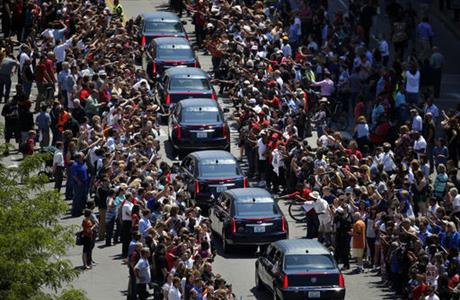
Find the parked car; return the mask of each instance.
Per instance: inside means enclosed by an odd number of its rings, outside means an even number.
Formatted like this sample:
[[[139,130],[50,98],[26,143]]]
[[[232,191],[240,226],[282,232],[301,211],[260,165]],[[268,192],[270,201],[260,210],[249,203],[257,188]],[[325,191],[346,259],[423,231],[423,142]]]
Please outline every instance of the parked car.
[[[316,240],[306,239],[298,239],[294,240],[282,240],[272,243],[260,257],[256,260],[255,271],[255,283],[257,288],[267,287],[269,291],[273,293],[273,299],[289,300],[302,299],[344,299],[346,293],[344,278],[329,250]]]
[[[158,11],[156,12],[144,13],[143,16],[141,26],[142,29],[141,34],[139,37],[139,41],[142,46],[146,46],[154,39],[160,37],[182,37],[188,39],[188,36],[184,28],[183,24],[179,18],[175,13],[169,12],[162,12]]]
[[[146,68],[148,76],[155,81],[162,76],[164,71],[172,67],[183,65],[183,66],[196,67],[200,66],[197,58],[188,40],[180,37],[161,37],[153,39],[146,50],[147,56],[147,64]]]
[[[225,120],[223,112],[216,101],[211,99],[186,99],[180,101],[173,109],[169,117],[168,128],[168,133],[173,152],[174,157],[185,151],[195,150],[216,149],[222,149],[230,152],[230,132],[228,124]]]
[[[281,210],[270,193],[264,189],[260,188],[250,188],[242,189],[240,188],[227,191],[221,194],[214,205],[211,209],[209,215],[213,231],[221,237],[224,252],[229,252],[233,246],[253,246],[266,245],[274,241],[288,238],[288,225],[286,219]]]
[[[178,66],[179,67],[173,67],[165,71],[161,79],[157,81],[157,101],[163,112],[167,113],[170,106],[175,104],[183,99],[192,98],[207,98],[217,100],[217,96],[210,82],[208,74],[203,70],[198,68]]]
[[[247,180],[234,156],[229,152],[221,150],[206,150],[193,152],[186,156],[182,161],[179,173],[186,183],[188,189],[197,205],[207,209],[212,205],[221,193],[231,189],[240,188],[246,188],[247,184]]]

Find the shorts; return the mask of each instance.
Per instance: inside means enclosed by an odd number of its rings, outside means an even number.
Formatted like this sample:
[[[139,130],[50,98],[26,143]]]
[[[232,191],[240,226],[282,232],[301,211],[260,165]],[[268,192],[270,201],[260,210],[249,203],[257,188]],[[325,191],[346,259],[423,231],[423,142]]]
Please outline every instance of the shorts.
[[[352,247],[351,252],[352,257],[357,258],[362,258],[364,255],[364,249],[362,248],[353,248]]]

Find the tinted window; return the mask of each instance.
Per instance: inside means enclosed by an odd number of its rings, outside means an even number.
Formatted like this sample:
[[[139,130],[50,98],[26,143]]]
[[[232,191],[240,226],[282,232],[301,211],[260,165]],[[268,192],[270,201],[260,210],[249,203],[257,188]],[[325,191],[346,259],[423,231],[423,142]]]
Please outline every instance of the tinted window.
[[[170,89],[175,90],[188,90],[197,91],[210,90],[210,85],[208,80],[206,79],[192,78],[172,78],[170,82]]]
[[[285,268],[288,269],[299,268],[309,270],[314,270],[331,269],[335,268],[335,266],[331,256],[329,255],[286,255],[285,258]]]
[[[208,123],[221,122],[221,118],[218,109],[215,107],[187,107],[182,109],[181,122],[200,123]]]
[[[189,60],[194,59],[193,52],[189,45],[160,45],[157,49],[157,59],[172,60]]]
[[[274,203],[235,203],[236,216],[241,217],[249,217],[268,216],[278,214],[278,212]]]
[[[234,160],[228,159],[222,160],[204,160],[200,162],[199,172],[201,176],[206,176],[220,178],[232,177],[233,176],[240,175],[237,165]]]
[[[180,22],[146,22],[144,26],[144,32],[147,33],[155,33],[172,34],[181,33],[183,30]]]

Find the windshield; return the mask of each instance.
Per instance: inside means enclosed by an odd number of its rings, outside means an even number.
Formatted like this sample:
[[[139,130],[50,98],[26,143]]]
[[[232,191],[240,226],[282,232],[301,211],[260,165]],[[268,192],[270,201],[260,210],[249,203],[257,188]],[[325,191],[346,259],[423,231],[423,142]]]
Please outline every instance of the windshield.
[[[221,118],[217,107],[187,107],[183,108],[181,116],[181,121],[185,122],[194,123],[199,123],[203,124],[208,123],[221,122]]]
[[[267,216],[276,215],[279,213],[278,212],[275,205],[272,199],[272,202],[255,203],[251,201],[252,202],[244,203],[236,203],[236,215],[239,217],[252,217]]]
[[[240,175],[237,165],[234,160],[228,159],[222,160],[205,160],[200,163],[200,175],[202,176],[219,178],[223,178],[232,177]]]
[[[190,46],[188,45],[160,45],[157,50],[157,58],[159,59],[170,60],[190,60],[194,59],[193,52]]]
[[[335,268],[334,263],[330,255],[311,255],[305,254],[307,255],[289,255],[285,256],[285,265],[286,269],[300,269],[298,268],[309,270],[316,270],[331,269]]]
[[[180,22],[146,22],[144,25],[144,32],[147,33],[154,33],[173,34],[181,33],[183,32],[182,27]]]
[[[206,78],[172,78],[170,84],[170,89],[173,90],[184,90],[203,91],[207,91],[211,89],[209,82]]]

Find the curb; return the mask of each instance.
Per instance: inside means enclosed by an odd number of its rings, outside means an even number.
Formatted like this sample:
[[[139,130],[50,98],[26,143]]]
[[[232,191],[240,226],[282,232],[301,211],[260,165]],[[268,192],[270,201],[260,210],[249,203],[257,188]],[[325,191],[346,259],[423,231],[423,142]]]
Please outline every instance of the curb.
[[[444,24],[444,26],[458,38],[460,39],[460,25],[456,24],[451,19],[450,21],[449,17],[442,13],[437,7],[433,6],[432,5],[431,10],[436,17]]]

